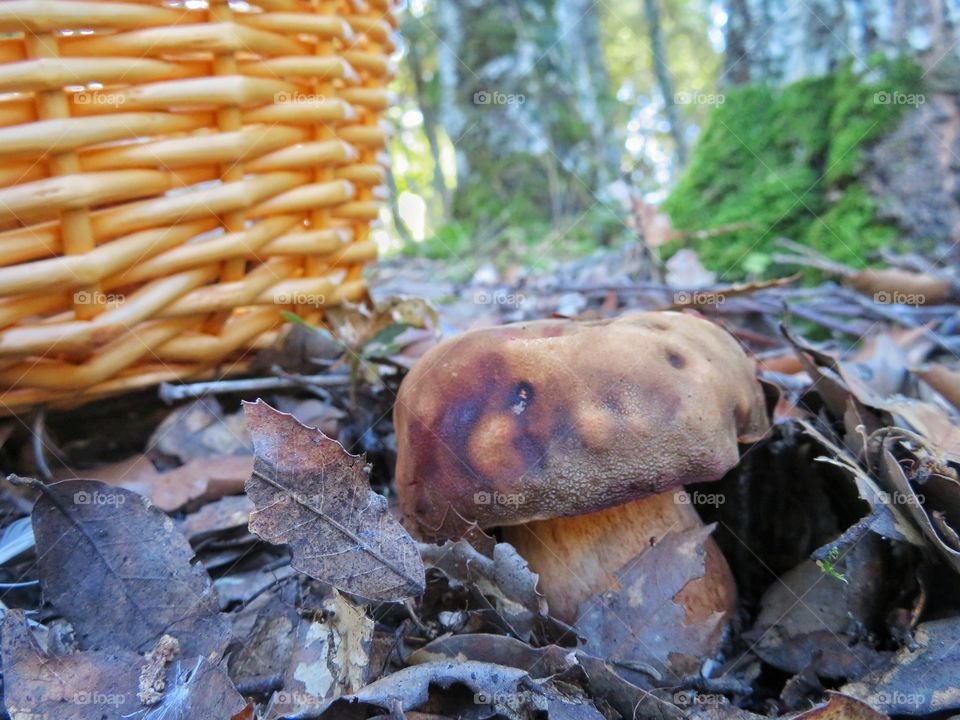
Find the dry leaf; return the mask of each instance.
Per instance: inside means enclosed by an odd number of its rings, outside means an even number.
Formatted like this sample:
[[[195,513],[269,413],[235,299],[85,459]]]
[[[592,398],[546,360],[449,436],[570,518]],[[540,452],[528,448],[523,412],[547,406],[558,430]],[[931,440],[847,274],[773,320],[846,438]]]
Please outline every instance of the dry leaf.
[[[343,590],[373,601],[397,600],[421,594],[425,584],[423,565],[415,543],[388,511],[386,499],[370,489],[363,457],[350,455],[341,445],[318,430],[304,426],[292,416],[275,410],[262,401],[244,404],[249,430],[253,438],[256,460],[253,472],[247,483],[247,492],[257,508],[250,515],[250,530],[269,542],[291,544],[294,568]]]
[[[430,568],[443,574],[452,587],[464,586],[470,591],[476,604],[490,621],[522,639],[529,639],[537,628],[549,618],[546,600],[537,590],[538,576],[532,572],[513,546],[506,543],[498,543],[493,547],[492,557],[488,557],[465,540],[455,542],[447,541],[442,545],[419,544],[420,552],[425,562]]]
[[[138,667],[142,658],[130,651],[92,651],[57,657],[48,655],[32,636],[22,610],[12,609],[5,612],[2,625],[2,650],[4,685],[4,705],[12,720],[100,720],[105,717],[117,718],[131,714],[141,708],[137,697]]]
[[[552,685],[534,680],[524,671],[500,665],[471,661],[439,661],[408,667],[368,685],[352,695],[342,696],[331,703],[320,717],[332,720],[344,717],[353,709],[379,709],[386,712],[412,711],[432,703],[427,712],[454,717],[503,717],[513,720],[542,716],[560,720],[577,718],[581,720],[603,720],[602,716],[593,705],[581,698],[561,695]],[[465,686],[469,691],[465,698],[461,692],[431,693],[431,689],[446,690],[455,685]],[[468,703],[468,711],[460,706]]]
[[[916,649],[904,648],[891,661],[889,665],[862,678],[857,682],[843,686],[841,691],[863,701],[878,711],[891,715],[926,715],[960,710],[960,690],[956,681],[960,674],[960,622],[956,617],[919,624],[915,633]]]
[[[89,480],[73,480],[45,486],[33,509],[32,518],[44,599],[74,626],[80,648],[147,651],[163,633],[177,637],[184,657],[208,656],[219,657],[230,638],[229,623],[220,615],[216,595],[206,571],[199,563],[191,564],[193,551],[172,520],[136,493]]]
[[[163,472],[157,470],[147,455],[137,455],[121,461],[101,466],[84,472],[87,478],[134,491],[150,499],[152,503],[161,509],[170,512],[177,510],[193,500],[212,499],[241,492],[253,466],[253,458],[247,455],[201,458],[191,460],[179,467]]]
[[[714,524],[701,528],[669,533],[617,573],[621,588],[587,599],[579,608],[577,627],[587,639],[583,649],[612,663],[643,671],[648,668],[653,677],[679,675],[700,664],[696,649],[709,645],[706,639],[718,631],[724,613],[717,612],[703,621],[689,625],[685,623],[686,608],[673,600],[688,583],[704,575],[704,543],[714,529]]]
[[[799,673],[809,666],[820,677],[859,677],[882,662],[883,658],[866,642],[865,631],[850,618],[872,618],[877,613],[885,578],[883,552],[886,543],[874,534],[868,534],[848,549],[843,548],[831,565],[835,575],[828,574],[812,560],[806,560],[785,573],[767,589],[761,600],[761,609],[753,629],[745,636],[756,642],[751,646],[764,661],[786,672]]]

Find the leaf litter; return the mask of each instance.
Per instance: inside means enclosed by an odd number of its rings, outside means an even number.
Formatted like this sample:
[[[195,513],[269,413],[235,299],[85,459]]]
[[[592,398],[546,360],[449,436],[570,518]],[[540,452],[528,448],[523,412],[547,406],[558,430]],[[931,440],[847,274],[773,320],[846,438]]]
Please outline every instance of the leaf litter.
[[[396,436],[388,415],[399,381],[445,324],[535,319],[567,306],[586,320],[676,303],[673,287],[616,280],[631,271],[620,259],[606,272],[591,264],[548,279],[515,273],[512,289],[538,298],[528,309],[490,307],[487,321],[458,310],[440,318],[426,303],[388,298],[334,312],[324,334],[301,326],[295,359],[288,347],[273,348],[268,368],[285,365],[309,376],[350,370],[354,383],[290,387],[259,395],[231,389],[169,410],[151,406],[144,417],[167,416],[142,436],[119,440],[114,454],[75,441],[74,416],[48,416],[46,426],[59,463],[51,483],[14,478],[0,492],[4,706],[10,718],[413,718],[825,718],[945,717],[960,712],[960,484],[956,336],[942,313],[873,304],[868,295],[816,324],[827,297],[897,281],[897,275],[848,280],[851,288],[795,290],[785,281],[727,288],[708,285],[700,298],[727,291],[727,303],[682,303],[722,323],[750,347],[770,394],[773,428],[722,481],[687,489],[731,565],[739,592],[738,610],[714,656],[689,656],[673,627],[685,621],[675,596],[702,573],[702,532],[669,533],[616,575],[621,586],[593,599],[570,625],[552,616],[535,574],[512,546],[474,528],[461,540],[429,545],[410,536],[397,519],[392,478]],[[32,476],[29,440],[14,428],[4,436],[8,470]],[[843,331],[866,318],[874,328],[860,343]]]

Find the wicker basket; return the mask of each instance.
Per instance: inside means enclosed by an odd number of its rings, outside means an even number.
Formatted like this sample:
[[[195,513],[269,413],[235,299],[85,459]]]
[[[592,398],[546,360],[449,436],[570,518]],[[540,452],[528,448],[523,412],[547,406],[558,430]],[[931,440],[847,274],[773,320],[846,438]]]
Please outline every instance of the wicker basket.
[[[363,294],[362,266],[377,254],[368,229],[379,213],[383,192],[386,132],[380,116],[387,106],[394,27],[390,0],[127,0],[14,0],[0,3],[0,412],[9,413],[41,403],[73,403],[166,380],[237,371],[250,350],[273,340],[286,308],[314,318],[328,305]]]

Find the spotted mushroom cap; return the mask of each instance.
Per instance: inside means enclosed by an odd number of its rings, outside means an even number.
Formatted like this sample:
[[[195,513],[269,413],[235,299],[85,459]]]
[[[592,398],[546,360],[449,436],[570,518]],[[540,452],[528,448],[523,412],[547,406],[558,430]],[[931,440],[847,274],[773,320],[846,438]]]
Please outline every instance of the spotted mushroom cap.
[[[718,479],[739,461],[738,440],[756,439],[769,428],[764,399],[751,362],[735,340],[717,325],[689,314],[654,312],[628,314],[614,320],[591,322],[551,320],[520,323],[470,331],[440,343],[422,357],[402,383],[394,411],[398,451],[396,480],[404,520],[410,529],[426,538],[457,537],[471,522],[487,527],[589,513],[686,484]]]

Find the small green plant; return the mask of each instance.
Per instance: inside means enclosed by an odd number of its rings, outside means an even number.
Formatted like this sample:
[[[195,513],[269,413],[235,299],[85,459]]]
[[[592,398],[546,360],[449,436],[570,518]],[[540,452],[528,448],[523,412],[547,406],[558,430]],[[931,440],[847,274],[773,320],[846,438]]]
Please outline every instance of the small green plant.
[[[843,582],[849,584],[847,578],[835,568],[834,563],[840,559],[840,550],[836,547],[832,547],[828,553],[826,559],[822,560],[817,560],[816,563],[823,573]]]
[[[375,367],[385,359],[399,352],[404,346],[396,341],[402,333],[414,325],[404,322],[393,322],[369,335],[362,333],[351,334],[351,337],[339,337],[329,330],[312,324],[292,312],[284,311],[281,316],[287,321],[307,328],[327,338],[344,350],[340,361],[347,365],[349,372],[349,396],[351,409],[356,410],[356,388],[361,377],[365,377],[372,383],[379,382],[378,374],[371,371],[371,365]]]

